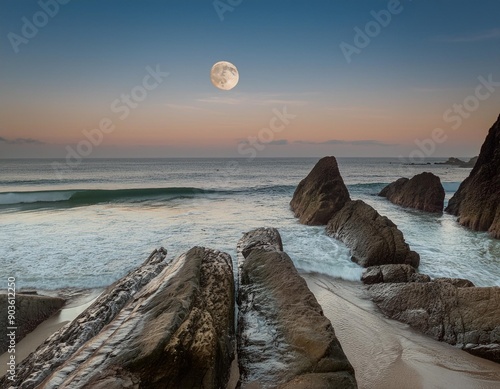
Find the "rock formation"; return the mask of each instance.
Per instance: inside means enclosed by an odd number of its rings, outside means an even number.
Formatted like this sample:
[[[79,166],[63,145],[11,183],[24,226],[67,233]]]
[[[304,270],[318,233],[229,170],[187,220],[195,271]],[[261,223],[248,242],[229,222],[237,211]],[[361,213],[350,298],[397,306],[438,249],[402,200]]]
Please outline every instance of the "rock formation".
[[[475,165],[478,159],[478,156],[471,158],[470,160],[465,163],[461,165],[460,166],[460,167],[465,168],[473,168]]]
[[[338,211],[343,207],[346,202],[350,200],[349,194],[341,176],[338,167],[335,157],[323,157],[314,167],[305,179],[301,181],[295,191],[292,199],[290,203],[291,208],[302,224],[311,225],[326,225],[329,219]]]
[[[476,162],[477,162],[478,157],[477,156],[470,159],[466,162],[457,158],[452,157],[447,160],[448,161],[442,162],[438,162],[435,164],[442,165],[448,165],[457,166],[463,168],[472,168],[474,167]]]
[[[441,279],[440,281],[380,284],[369,286],[369,293],[372,299],[382,311],[389,317],[406,323],[440,341],[444,341],[453,345],[460,345],[465,351],[500,363],[500,287],[457,287],[457,281]]]
[[[480,154],[477,161],[468,178],[464,180],[455,194],[450,200],[446,210],[448,212],[459,217],[458,220],[460,224],[477,231],[487,231],[495,238],[500,239],[500,116],[489,132],[482,146]]]
[[[404,239],[403,235],[389,219],[381,216],[370,206],[362,201],[351,201],[346,187],[339,172],[335,157],[323,157],[314,167],[307,177],[301,181],[296,190],[290,204],[292,209],[302,224],[327,224],[327,234],[343,241],[352,251],[354,261],[365,267],[376,265],[402,263],[417,267],[419,263],[419,255],[410,250]]]
[[[387,283],[392,283],[409,282],[416,278],[415,275],[417,274],[415,268],[406,264],[388,264],[390,265],[372,266],[367,268],[362,275],[361,280],[364,284]]]
[[[28,333],[32,331],[41,323],[60,310],[65,303],[64,299],[54,297],[42,296],[34,294],[27,294],[17,293],[15,296],[15,341],[16,343],[25,337]],[[13,326],[8,323],[8,294],[0,294],[0,319],[1,327],[6,329]],[[0,343],[0,353],[4,353],[8,350],[9,340],[6,336],[8,330],[4,330],[4,334],[1,338]]]
[[[234,284],[231,258],[228,254],[196,246],[167,265],[164,252],[154,252],[142,266],[113,285],[90,307],[71,323],[54,334],[19,366],[16,385],[22,388],[86,388],[91,389],[146,388],[220,388],[226,385],[233,355],[234,325]]]
[[[393,203],[404,207],[417,209],[428,212],[439,213],[443,213],[445,192],[440,180],[436,175],[428,172],[424,172],[415,176],[411,179],[401,178],[385,187],[378,195],[384,197]]]
[[[403,236],[395,224],[386,217],[382,216],[372,207],[360,200],[348,202],[343,208],[332,217],[327,226],[327,234],[342,241],[351,249],[353,261],[364,267],[386,264],[409,264],[417,269],[420,259],[418,254],[410,249]]]
[[[240,277],[238,327],[238,360],[240,368],[240,383],[242,387],[279,388],[295,389],[302,388],[356,388],[356,383],[353,369],[342,350],[330,321],[324,316],[321,307],[294,266],[288,255],[282,251],[281,239],[277,230],[261,228],[245,234],[238,243],[238,259],[240,270]]]
[[[449,157],[447,161],[443,162],[438,162],[435,164],[446,165],[459,166],[464,164],[465,162],[462,160],[458,158],[453,157]]]

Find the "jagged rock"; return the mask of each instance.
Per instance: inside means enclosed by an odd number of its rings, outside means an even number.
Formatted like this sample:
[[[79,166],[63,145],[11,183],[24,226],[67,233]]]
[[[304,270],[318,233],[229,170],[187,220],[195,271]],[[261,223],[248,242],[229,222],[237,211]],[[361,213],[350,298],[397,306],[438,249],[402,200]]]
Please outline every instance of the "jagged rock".
[[[238,243],[238,260],[240,268],[240,286],[238,298],[239,307],[238,320],[238,360],[241,374],[240,383],[242,387],[277,388],[356,388],[356,383],[353,369],[342,350],[330,321],[324,316],[321,307],[303,279],[298,273],[288,255],[281,250],[281,239],[276,229],[257,229],[244,235]],[[257,237],[262,237],[262,241],[258,244]]]
[[[15,342],[17,343],[33,330],[41,323],[60,310],[66,302],[61,298],[36,295],[36,291],[35,294],[30,293],[26,294],[22,294],[18,293],[14,296],[6,294],[0,294],[0,323],[3,330],[0,342],[0,353],[7,352],[10,340],[6,337],[8,327],[16,327],[15,334]],[[9,300],[14,300],[15,311],[14,318],[14,323],[10,324],[8,320],[8,305]]]
[[[427,212],[442,213],[444,206],[445,191],[438,176],[428,172],[423,172],[410,179],[404,178],[399,179],[385,187],[378,195],[384,197],[393,203],[403,207],[419,209]]]
[[[45,365],[53,369],[58,367],[71,357],[83,344],[100,332],[103,327],[113,320],[120,311],[130,300],[135,293],[160,273],[167,264],[165,260],[166,250],[162,248],[159,251],[155,249],[142,266],[130,273],[107,288],[96,301],[72,322],[62,328],[50,337],[33,353],[24,360],[17,368],[16,381],[11,384],[22,385],[22,389],[31,389],[40,384],[48,375],[51,371]],[[0,378],[0,386],[7,384]]]
[[[415,274],[415,268],[409,265],[405,264],[391,264],[387,265],[373,266],[367,268],[362,275],[361,280],[364,284],[385,283],[391,283],[410,282],[411,276]]]
[[[459,217],[457,222],[471,229],[479,231],[488,231],[492,237],[500,239],[500,121],[500,115],[496,122],[491,128],[481,148],[481,151],[476,163],[469,176],[463,181],[455,195],[451,198],[445,211]]]
[[[372,207],[360,200],[348,202],[329,222],[327,226],[327,234],[342,241],[351,249],[353,261],[365,267],[387,264],[408,264],[417,268],[421,257],[415,252],[411,251],[402,234],[394,223],[386,217],[382,216]]]
[[[378,284],[367,287],[371,298],[384,313],[391,318],[404,322],[436,339],[455,345],[461,345],[463,349],[472,353],[500,363],[500,287],[457,287],[451,282],[438,281],[418,283],[416,282],[404,283]]]
[[[470,159],[466,162],[460,159],[452,157],[447,160],[448,161],[442,162],[438,162],[435,164],[442,165],[450,165],[457,166],[463,168],[470,168],[474,167],[474,166],[477,161],[478,157],[477,156]]]
[[[63,328],[49,339],[23,363],[17,377],[19,388],[82,388],[89,389],[190,387],[219,388],[226,385],[233,354],[234,326],[234,285],[231,258],[228,254],[196,246],[167,265],[164,253],[155,252],[141,268],[125,277],[105,292],[103,296],[77,318],[73,323]]]
[[[446,165],[450,165],[459,166],[465,164],[465,161],[462,160],[458,158],[452,157],[450,157],[447,161],[443,162],[437,162],[436,164]]]
[[[478,159],[478,156],[472,158],[467,162],[466,162],[459,166],[461,167],[464,168],[473,168],[475,165]]]
[[[311,225],[325,225],[332,216],[343,207],[346,202],[350,200],[349,194],[341,176],[338,167],[335,157],[331,156],[322,158],[314,167],[305,179],[300,182],[295,191],[292,199],[290,203],[291,208],[302,224]]]

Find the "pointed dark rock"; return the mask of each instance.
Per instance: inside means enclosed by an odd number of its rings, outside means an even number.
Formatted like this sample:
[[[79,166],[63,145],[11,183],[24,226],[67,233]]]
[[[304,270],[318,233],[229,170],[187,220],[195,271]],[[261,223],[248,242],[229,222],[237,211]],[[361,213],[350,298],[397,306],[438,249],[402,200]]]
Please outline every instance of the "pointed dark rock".
[[[384,197],[393,203],[406,208],[412,208],[428,212],[437,213],[442,213],[444,206],[445,191],[438,176],[428,172],[423,172],[410,179],[404,178],[399,179],[385,187],[378,195]]]
[[[463,181],[455,195],[451,198],[445,212],[458,216],[458,222],[463,225],[473,230],[482,231],[488,231],[492,237],[500,239],[500,115],[496,122],[491,128],[481,148],[481,151],[476,163],[469,176]]]
[[[335,156],[321,158],[305,179],[302,180],[297,187],[290,203],[291,208],[302,224],[311,225],[326,225],[332,216],[343,207],[350,198],[347,188],[340,174]]]

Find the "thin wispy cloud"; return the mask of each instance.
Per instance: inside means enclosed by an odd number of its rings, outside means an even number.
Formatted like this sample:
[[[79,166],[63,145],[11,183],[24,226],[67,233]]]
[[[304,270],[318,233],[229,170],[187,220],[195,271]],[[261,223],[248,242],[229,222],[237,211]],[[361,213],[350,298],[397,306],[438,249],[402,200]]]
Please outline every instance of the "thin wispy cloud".
[[[353,106],[335,106],[333,107],[328,107],[327,109],[328,111],[339,112],[361,112],[359,111],[366,112],[380,112],[381,110],[376,108],[372,108]]]
[[[356,106],[333,106],[326,108],[326,110],[333,113],[337,115],[344,115],[353,116],[353,115],[357,116],[361,114],[364,116],[382,119],[390,117],[386,109],[368,107]]]
[[[203,103],[217,104],[236,105],[242,103],[241,99],[234,98],[218,97],[211,97],[207,98],[201,98],[196,101]]]
[[[484,41],[500,39],[500,28],[495,28],[483,31],[469,34],[452,36],[441,36],[436,38],[437,41],[449,43],[464,43]]]
[[[273,145],[286,145],[288,144],[288,140],[284,139],[279,139],[281,140],[274,140],[268,143],[268,144]]]
[[[187,112],[195,112],[216,113],[221,113],[216,111],[209,109],[204,108],[191,105],[174,104],[170,103],[165,103],[166,107],[173,110]]]
[[[422,86],[417,86],[410,89],[416,92],[429,93],[433,93],[446,92],[460,90],[464,88],[459,87],[436,87],[428,86],[430,87]]]
[[[266,142],[266,145],[278,145],[276,146],[288,145],[289,143],[289,141],[285,139],[278,139],[280,140],[275,140],[268,142]],[[241,144],[248,145],[251,143],[247,140],[239,140],[238,143]]]
[[[241,94],[233,97],[226,97],[212,96],[200,98],[196,101],[203,103],[215,104],[238,105],[279,105],[302,106],[307,105],[309,101],[302,99],[290,98],[286,95],[280,94],[258,94],[254,95],[246,94]]]
[[[0,136],[0,143],[15,145],[40,145],[46,143],[44,142],[36,139],[30,138],[20,138],[10,139],[3,137]]]
[[[297,144],[318,145],[340,145],[363,146],[380,146],[384,147],[391,146],[397,146],[397,144],[384,142],[375,140],[342,140],[333,139],[329,140],[317,142],[315,141],[306,141],[300,140],[293,142]]]

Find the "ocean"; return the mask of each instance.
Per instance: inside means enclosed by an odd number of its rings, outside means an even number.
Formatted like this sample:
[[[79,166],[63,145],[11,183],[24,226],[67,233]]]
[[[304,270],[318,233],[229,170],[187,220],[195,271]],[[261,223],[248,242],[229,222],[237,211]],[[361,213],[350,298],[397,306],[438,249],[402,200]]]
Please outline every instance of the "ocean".
[[[65,288],[94,288],[105,287],[142,263],[153,249],[163,245],[173,258],[194,246],[205,246],[228,252],[236,260],[236,243],[243,233],[256,227],[269,226],[279,228],[285,249],[300,270],[319,273],[348,280],[359,280],[363,269],[351,261],[348,247],[325,235],[325,228],[300,225],[288,206],[296,186],[310,171],[318,159],[314,158],[247,159],[88,159],[77,165],[61,169],[65,161],[59,161],[55,170],[52,160],[0,160],[0,262],[1,282],[6,286],[8,277],[16,277],[17,287],[50,290]],[[410,177],[423,171],[431,171],[442,179],[448,201],[471,169],[432,164],[438,160],[429,159],[429,165],[408,166],[394,158],[338,158],[339,168],[353,199],[362,199],[398,225],[408,243],[421,257],[420,271],[434,277],[458,277],[470,279],[478,286],[500,286],[500,241],[490,238],[486,233],[471,231],[457,224],[455,216],[429,214],[399,207],[376,195],[385,185],[403,176]]]

